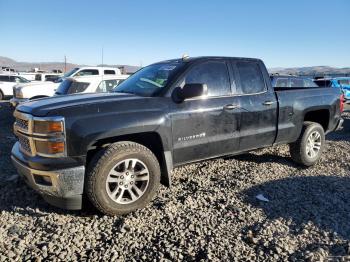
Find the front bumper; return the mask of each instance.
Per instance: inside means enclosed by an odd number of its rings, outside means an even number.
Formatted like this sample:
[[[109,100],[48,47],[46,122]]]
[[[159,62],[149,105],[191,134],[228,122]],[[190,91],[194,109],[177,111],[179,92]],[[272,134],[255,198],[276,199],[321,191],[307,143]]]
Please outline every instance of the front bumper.
[[[18,172],[24,179],[27,184],[33,189],[40,193],[45,200],[52,205],[60,208],[74,210],[78,210],[82,208],[82,199],[84,180],[85,168],[84,166],[80,166],[72,168],[63,169],[48,171],[37,170],[29,167],[17,159],[15,155],[11,154],[12,161]]]
[[[27,98],[20,98],[12,97],[14,98],[10,99],[10,104],[14,107],[18,107],[16,106],[22,103],[24,103],[30,100]]]

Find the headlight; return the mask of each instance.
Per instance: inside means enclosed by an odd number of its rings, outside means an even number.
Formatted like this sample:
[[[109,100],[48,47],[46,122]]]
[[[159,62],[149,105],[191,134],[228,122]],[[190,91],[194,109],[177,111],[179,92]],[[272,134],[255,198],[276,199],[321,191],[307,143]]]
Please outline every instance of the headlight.
[[[64,119],[58,117],[56,118],[34,118],[33,125],[33,135],[35,136],[34,140],[35,144],[35,150],[38,155],[47,156],[64,156],[66,151],[65,146],[65,134]]]
[[[34,120],[34,133],[45,134],[58,133],[62,133],[64,132],[64,128],[63,121],[40,121]]]
[[[66,139],[65,122],[64,117],[57,116],[49,117],[33,117],[32,115],[21,113],[16,110],[14,114],[16,121],[14,124],[14,133],[18,136],[21,150],[28,155],[32,156],[55,157],[65,157],[67,153],[66,150]]]
[[[16,88],[15,93],[15,97],[19,98],[23,98],[23,93],[21,88]]]

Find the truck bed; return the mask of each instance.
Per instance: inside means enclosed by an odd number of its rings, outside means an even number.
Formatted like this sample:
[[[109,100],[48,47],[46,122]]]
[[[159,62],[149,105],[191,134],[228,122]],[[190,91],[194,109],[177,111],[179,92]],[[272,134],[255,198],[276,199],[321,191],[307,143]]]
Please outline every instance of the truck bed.
[[[313,88],[284,88],[280,89],[276,88],[275,92],[278,103],[278,111],[277,132],[275,144],[282,144],[287,142],[296,141],[298,138],[302,129],[303,120],[305,115],[309,112],[313,111],[329,109],[330,115],[336,117],[330,117],[328,126],[323,126],[326,132],[332,131],[337,127],[336,119],[340,118],[340,113],[338,105],[340,102],[340,97],[341,93],[340,89],[334,88],[317,87]],[[327,119],[320,119],[326,121]]]

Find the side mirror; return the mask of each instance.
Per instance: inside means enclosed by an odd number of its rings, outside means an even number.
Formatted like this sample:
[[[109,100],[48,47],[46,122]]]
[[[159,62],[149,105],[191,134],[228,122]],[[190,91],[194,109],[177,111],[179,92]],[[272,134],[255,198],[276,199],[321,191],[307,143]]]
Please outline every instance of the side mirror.
[[[183,88],[179,87],[175,88],[172,94],[172,96],[173,100],[177,103],[180,103],[187,99],[198,97],[205,95],[207,95],[207,85],[205,84],[198,84],[195,83],[191,84],[185,84],[185,86]]]

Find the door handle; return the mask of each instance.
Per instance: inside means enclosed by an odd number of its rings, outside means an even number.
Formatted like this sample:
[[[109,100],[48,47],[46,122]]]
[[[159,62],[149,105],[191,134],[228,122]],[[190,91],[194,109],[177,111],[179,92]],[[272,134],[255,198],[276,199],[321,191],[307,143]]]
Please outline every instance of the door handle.
[[[236,109],[240,106],[233,104],[227,104],[229,105],[225,105],[224,108],[226,110],[231,110]]]
[[[270,101],[266,101],[262,103],[264,104],[262,105],[269,106],[271,105],[275,102]]]

